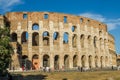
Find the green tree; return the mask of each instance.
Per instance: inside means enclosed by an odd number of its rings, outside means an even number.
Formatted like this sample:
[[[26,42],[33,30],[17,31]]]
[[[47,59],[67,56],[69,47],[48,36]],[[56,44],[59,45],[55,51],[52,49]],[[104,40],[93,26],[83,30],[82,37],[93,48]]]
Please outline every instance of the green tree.
[[[9,66],[9,64],[11,61],[11,55],[13,52],[12,46],[10,44],[10,32],[9,27],[3,27],[5,28],[0,28],[0,76],[3,76],[5,74],[6,70]]]

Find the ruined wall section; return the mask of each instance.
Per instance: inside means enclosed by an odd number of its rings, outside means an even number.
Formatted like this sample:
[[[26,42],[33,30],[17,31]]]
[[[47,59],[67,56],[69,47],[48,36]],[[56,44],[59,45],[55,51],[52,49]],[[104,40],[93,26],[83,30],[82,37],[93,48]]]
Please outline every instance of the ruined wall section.
[[[114,64],[112,65],[117,66],[117,61],[116,63],[117,58],[116,54],[117,56],[116,52],[115,47],[115,41],[114,37],[110,34],[108,36],[109,49],[109,53],[111,54],[110,59],[111,57],[111,64]]]

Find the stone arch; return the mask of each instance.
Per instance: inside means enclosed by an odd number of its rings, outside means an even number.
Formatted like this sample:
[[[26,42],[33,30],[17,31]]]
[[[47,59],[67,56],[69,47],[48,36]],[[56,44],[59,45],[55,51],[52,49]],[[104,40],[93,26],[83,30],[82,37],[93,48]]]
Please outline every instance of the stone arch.
[[[69,33],[68,32],[64,32],[63,37],[63,42],[64,44],[68,44],[69,40]]]
[[[97,47],[97,37],[95,36],[93,40],[94,47]]]
[[[64,58],[64,68],[67,69],[69,68],[69,55],[65,55]]]
[[[39,25],[36,23],[35,22],[32,26],[32,30],[39,30]]]
[[[77,28],[76,26],[72,26],[71,28],[72,32],[76,32]]]
[[[75,55],[73,57],[73,67],[77,67],[78,65],[77,66],[78,57],[79,56]]]
[[[92,61],[93,63],[92,59],[92,55],[89,55],[88,59],[89,67],[90,68],[92,68]]]
[[[50,67],[50,59],[49,55],[45,54],[43,57],[43,67]]]
[[[59,38],[59,33],[58,32],[54,32],[53,35],[53,40],[58,40]]]
[[[105,49],[107,45],[107,40],[105,38],[104,40],[104,45]]]
[[[49,32],[45,31],[43,33],[43,45],[45,46],[49,46]]]
[[[77,35],[75,33],[72,38],[72,45],[73,47],[77,47]]]
[[[53,44],[54,44],[58,45],[59,43],[59,36],[60,36],[58,32],[54,32],[53,35]]]
[[[57,70],[59,69],[59,55],[55,55],[54,58],[54,69]]]
[[[83,33],[80,37],[81,48],[84,48],[84,41],[85,37]]]
[[[102,45],[103,39],[101,38],[99,39],[100,43],[100,50],[102,50]]]
[[[31,61],[28,60],[28,56],[26,55],[22,55],[22,69],[29,70],[33,67],[32,66]]]
[[[38,46],[39,44],[39,33],[38,32],[34,32],[33,34],[32,32],[32,46]]]
[[[21,43],[24,44],[22,43],[27,43],[28,41],[28,31],[27,33],[26,31],[22,33],[21,38]]]
[[[36,54],[32,56],[32,69],[34,70],[38,70],[39,68],[40,63],[39,60],[39,55]]]
[[[99,36],[103,35],[102,34],[102,31],[99,31]]]
[[[17,42],[17,33],[13,32],[11,35],[11,38],[12,42]]]
[[[105,59],[105,64],[107,68],[108,65],[108,56],[106,56]]]
[[[91,46],[91,42],[92,40],[91,35],[88,35],[88,39],[87,37],[88,41],[88,46]]]
[[[95,56],[95,67],[98,68],[98,56]]]
[[[102,55],[100,58],[100,60],[101,68],[103,68],[104,64],[103,66],[104,59]]]
[[[86,61],[86,56],[84,54],[81,58],[81,66],[84,67],[85,67]]]

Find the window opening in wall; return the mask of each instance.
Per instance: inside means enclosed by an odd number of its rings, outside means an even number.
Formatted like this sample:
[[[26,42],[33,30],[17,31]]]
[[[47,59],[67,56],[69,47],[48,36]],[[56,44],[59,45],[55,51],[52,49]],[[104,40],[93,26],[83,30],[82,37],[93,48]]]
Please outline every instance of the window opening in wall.
[[[44,19],[48,19],[48,14],[44,14]]]
[[[28,32],[23,32],[21,36],[21,40],[22,38],[21,43],[26,43],[28,40]]]
[[[93,42],[94,43],[94,47],[98,47],[96,45],[97,38],[95,36]]]
[[[32,30],[39,30],[39,25],[35,23],[34,25],[33,23]]]
[[[67,23],[67,16],[64,16],[64,23]]]
[[[34,46],[38,46],[39,44],[39,34],[36,32],[35,31],[32,35],[32,45]]]
[[[67,32],[64,32],[63,38],[63,42],[64,44],[68,44],[68,38],[69,36]]]
[[[77,47],[77,35],[75,33],[72,38],[72,45],[74,48]]]
[[[43,31],[43,44],[44,46],[48,46],[49,44],[49,34],[46,30],[44,33]]]
[[[58,39],[58,32],[55,32],[53,35],[53,39],[56,40]]]
[[[72,29],[71,27],[72,32],[75,32],[76,30],[76,26],[72,26]]]
[[[84,22],[83,21],[83,18],[80,18],[80,23]]]
[[[91,42],[91,36],[89,34],[88,39],[88,46],[90,46]]]
[[[84,48],[84,35],[81,35],[80,40],[81,44],[81,48]]]
[[[103,35],[102,34],[102,31],[99,31],[99,36]]]
[[[90,22],[90,20],[87,20],[87,24],[91,23]]]
[[[50,65],[50,59],[49,55],[44,55],[43,58],[43,67],[49,67]]]
[[[28,15],[27,14],[23,14],[23,19],[27,19]]]

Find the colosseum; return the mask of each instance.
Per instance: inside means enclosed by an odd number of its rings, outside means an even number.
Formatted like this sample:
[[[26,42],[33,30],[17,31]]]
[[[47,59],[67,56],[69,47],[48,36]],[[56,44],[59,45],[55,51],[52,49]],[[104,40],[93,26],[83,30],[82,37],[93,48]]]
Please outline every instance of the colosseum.
[[[66,69],[76,69],[79,65],[79,67],[92,68],[106,68],[114,66],[116,66],[116,54],[114,41],[114,37],[110,34],[108,33],[107,29],[107,25],[98,21],[88,18],[80,16],[73,15],[60,13],[50,12],[9,12],[5,14],[5,16],[0,15],[0,26],[4,26],[5,25],[10,27],[11,41],[11,43],[14,49],[14,53],[12,56],[12,61],[10,65],[10,69],[12,69],[19,70],[19,69],[24,67],[28,70],[38,70],[43,67],[49,67],[53,70]]]

